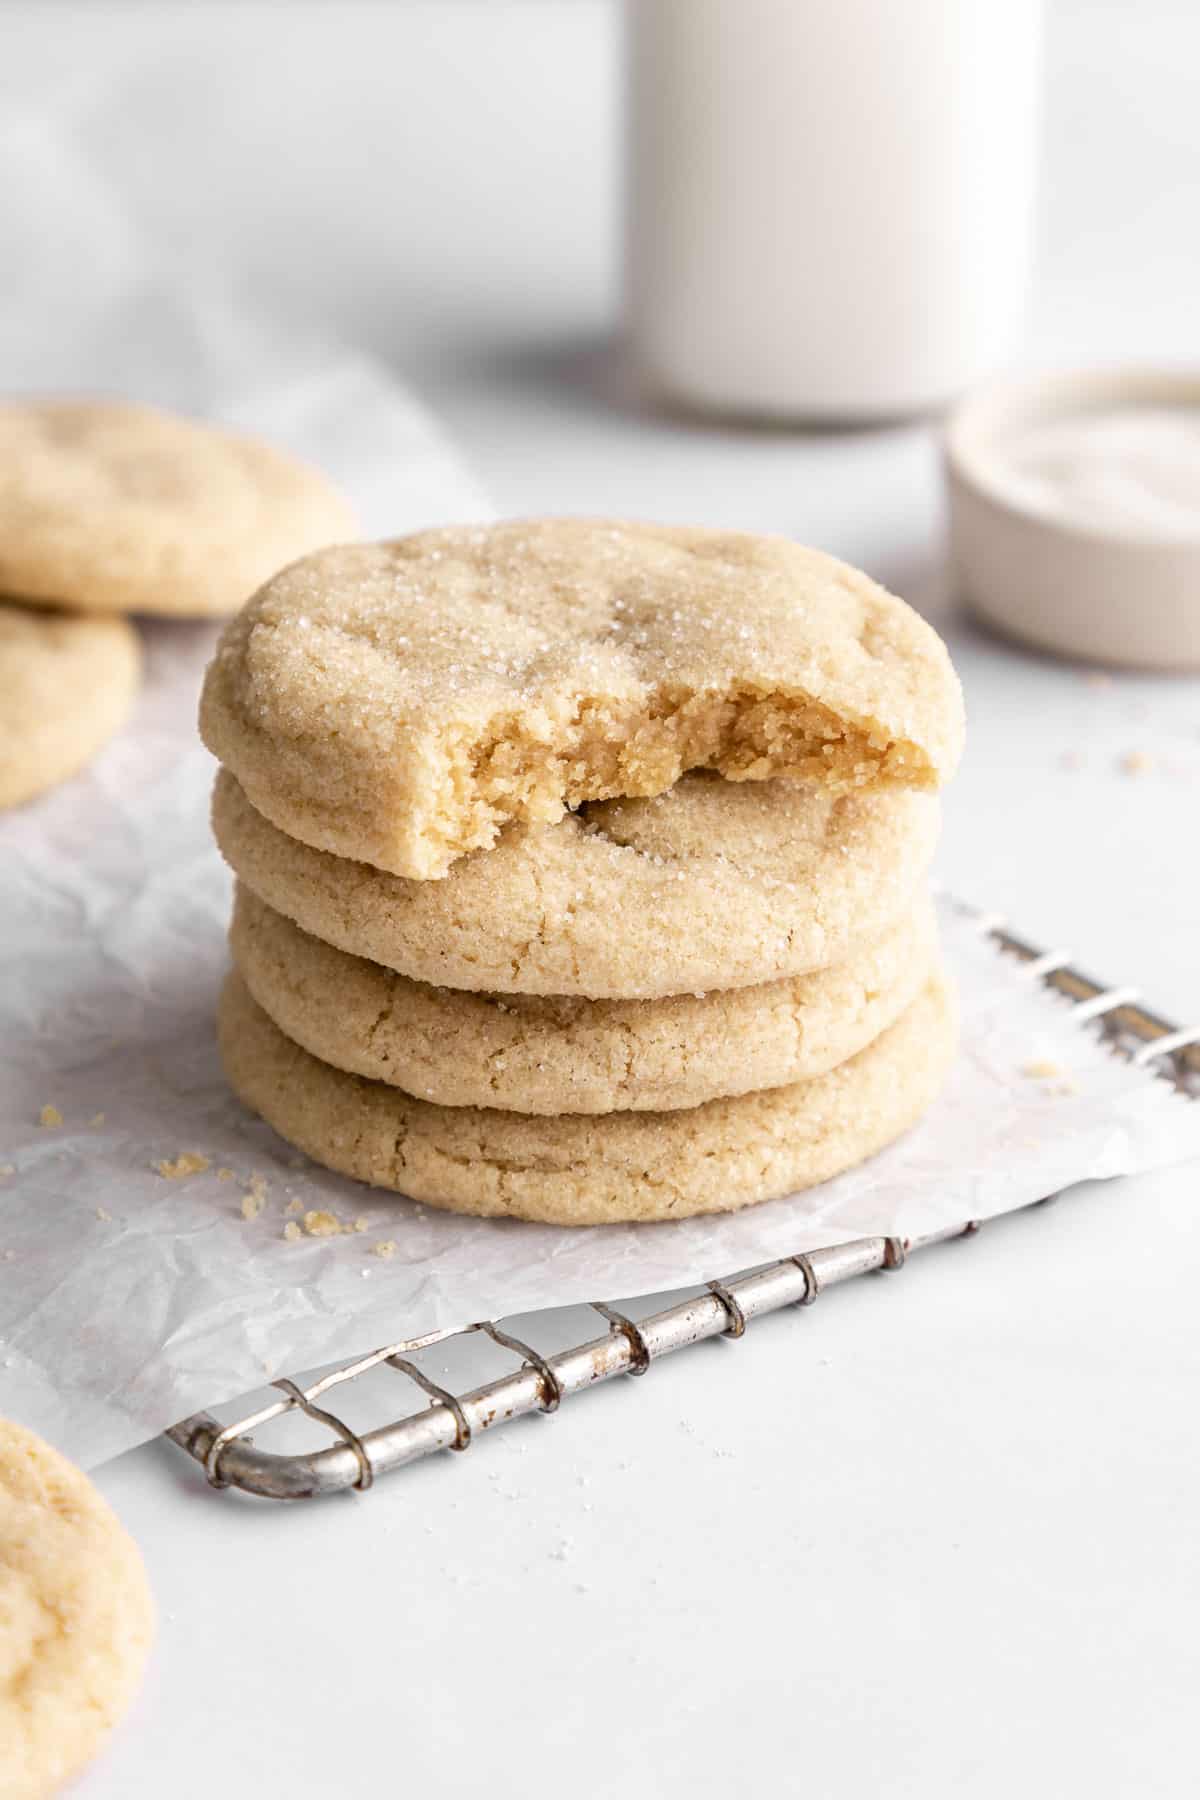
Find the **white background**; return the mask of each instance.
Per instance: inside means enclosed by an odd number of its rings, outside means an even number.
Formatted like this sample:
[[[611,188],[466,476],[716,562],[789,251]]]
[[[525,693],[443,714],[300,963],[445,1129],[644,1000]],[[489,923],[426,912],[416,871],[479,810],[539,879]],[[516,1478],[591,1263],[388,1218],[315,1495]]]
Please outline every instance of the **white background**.
[[[382,1793],[606,1796],[628,1780],[661,1797],[770,1788],[824,1795],[1192,1794],[1200,1568],[1197,1534],[1200,1226],[1196,1169],[1067,1199],[755,1328],[742,1344],[719,1343],[378,1486],[369,1497],[286,1509],[210,1494],[179,1454],[155,1445],[103,1470],[100,1481],[142,1542],[163,1615],[159,1649],[137,1714],[80,1790],[86,1799]],[[631,394],[610,340],[618,303],[618,76],[613,13],[593,0],[288,5],[0,4],[0,101],[36,106],[60,92],[122,94],[121,129],[103,151],[166,246],[243,280],[277,311],[333,321],[396,365],[438,409],[503,509],[605,511],[784,530],[846,555],[929,609],[949,638],[967,689],[971,747],[949,802],[941,874],[958,889],[1179,1017],[1200,1015],[1197,921],[1200,682],[1123,676],[1105,685],[987,638],[957,614],[943,576],[935,436],[928,426],[822,437],[699,427],[654,416]],[[1196,356],[1200,197],[1200,12],[1186,0],[1062,0],[1051,8],[1041,265],[1026,360]]]

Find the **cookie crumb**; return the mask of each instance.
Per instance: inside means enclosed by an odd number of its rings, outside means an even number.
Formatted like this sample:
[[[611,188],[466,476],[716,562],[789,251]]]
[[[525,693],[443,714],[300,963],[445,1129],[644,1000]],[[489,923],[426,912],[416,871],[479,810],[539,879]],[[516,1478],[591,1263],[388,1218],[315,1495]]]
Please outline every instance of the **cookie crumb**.
[[[1060,1097],[1067,1097],[1082,1092],[1079,1083],[1069,1070],[1050,1060],[1035,1060],[1023,1065],[1020,1072],[1026,1077],[1043,1081],[1047,1084],[1045,1091],[1049,1094]]]
[[[299,1225],[294,1221],[290,1221],[284,1225],[282,1235],[285,1240],[289,1242],[296,1242],[303,1236]]]
[[[390,1260],[395,1254],[398,1246],[394,1240],[380,1240],[371,1247],[370,1253],[382,1260]]]
[[[173,1160],[163,1160],[152,1166],[165,1179],[182,1179],[192,1175],[205,1172],[210,1166],[209,1158],[195,1152],[183,1151]]]
[[[1139,776],[1149,772],[1153,766],[1152,758],[1146,752],[1139,750],[1132,750],[1124,754],[1119,761],[1119,767],[1124,774],[1131,776]]]
[[[256,1192],[248,1191],[243,1195],[240,1208],[243,1219],[247,1221],[251,1221],[259,1216],[263,1209],[264,1202],[262,1196]]]
[[[46,1128],[54,1128],[62,1125],[64,1121],[62,1113],[56,1106],[50,1103],[46,1103],[41,1107],[39,1115],[39,1126]]]
[[[105,1112],[101,1111],[93,1115],[89,1121],[89,1127],[96,1128],[103,1126],[106,1118]]]
[[[304,1210],[303,1202],[297,1198],[294,1197],[288,1201],[285,1211],[286,1215],[295,1216],[301,1214]]]
[[[216,1173],[219,1181],[230,1181],[235,1179],[235,1173],[232,1168],[224,1167],[219,1167]]]
[[[356,1233],[365,1233],[369,1228],[369,1220],[364,1216],[359,1216],[353,1221],[352,1230]]]
[[[95,1207],[95,1217],[102,1222],[111,1222],[112,1216],[108,1210],[101,1206]]]
[[[305,1231],[310,1235],[318,1237],[327,1237],[340,1234],[342,1226],[334,1213],[324,1210],[309,1210],[304,1214],[303,1223]]]

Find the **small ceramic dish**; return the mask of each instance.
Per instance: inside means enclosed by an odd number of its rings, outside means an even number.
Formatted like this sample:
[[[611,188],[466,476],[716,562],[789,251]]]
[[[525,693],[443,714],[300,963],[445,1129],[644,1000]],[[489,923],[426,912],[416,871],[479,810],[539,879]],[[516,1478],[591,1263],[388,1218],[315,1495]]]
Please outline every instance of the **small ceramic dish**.
[[[1073,522],[1033,503],[1006,461],[1006,448],[1031,429],[1101,413],[1186,408],[1200,418],[1200,372],[1132,368],[1093,371],[996,383],[965,398],[950,417],[944,441],[951,556],[964,596],[978,614],[1004,632],[1046,650],[1096,661],[1142,668],[1200,669],[1200,508],[1194,532],[1164,534],[1140,525]]]

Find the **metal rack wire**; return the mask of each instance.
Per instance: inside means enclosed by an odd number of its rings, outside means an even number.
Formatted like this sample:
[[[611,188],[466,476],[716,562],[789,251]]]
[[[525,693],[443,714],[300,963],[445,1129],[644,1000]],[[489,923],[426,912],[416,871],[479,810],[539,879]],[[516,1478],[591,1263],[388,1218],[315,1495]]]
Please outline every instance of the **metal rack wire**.
[[[639,1320],[605,1302],[591,1303],[606,1330],[586,1342],[546,1355],[491,1320],[402,1339],[325,1373],[305,1387],[286,1377],[271,1384],[280,1397],[229,1424],[201,1412],[173,1427],[166,1436],[203,1466],[211,1485],[278,1499],[299,1499],[370,1487],[376,1477],[440,1450],[465,1451],[479,1434],[530,1413],[555,1411],[564,1400],[618,1374],[641,1375],[664,1356],[717,1335],[740,1337],[756,1317],[811,1302],[828,1289],[868,1272],[900,1269],[909,1254],[928,1245],[976,1232],[978,1223],[968,1219],[958,1227],[919,1238],[873,1237],[790,1257],[752,1271],[712,1280],[696,1294]],[[1136,988],[1107,986],[1072,967],[1068,953],[1042,950],[1007,931],[996,915],[972,914],[978,929],[1022,965],[1020,975],[1053,988],[1072,1002],[1076,1021],[1095,1026],[1114,1053],[1150,1067],[1191,1098],[1200,1100],[1200,1025],[1183,1029],[1140,1006]],[[459,1395],[438,1384],[410,1358],[421,1349],[480,1333],[519,1360],[520,1367]],[[392,1415],[369,1430],[356,1431],[323,1401],[337,1389],[386,1367],[423,1392],[428,1405]],[[332,1442],[306,1454],[281,1454],[259,1448],[251,1434],[297,1413],[319,1426]]]

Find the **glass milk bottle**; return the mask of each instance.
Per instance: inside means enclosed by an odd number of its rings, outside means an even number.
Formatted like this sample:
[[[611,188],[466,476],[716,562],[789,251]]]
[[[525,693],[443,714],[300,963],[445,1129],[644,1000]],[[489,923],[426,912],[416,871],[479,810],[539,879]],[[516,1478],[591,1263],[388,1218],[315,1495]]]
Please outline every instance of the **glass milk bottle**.
[[[1019,334],[1030,264],[1041,0],[627,0],[628,122],[628,320],[634,357],[652,388],[691,407],[764,419],[850,422],[917,413],[941,404],[1006,359]]]

